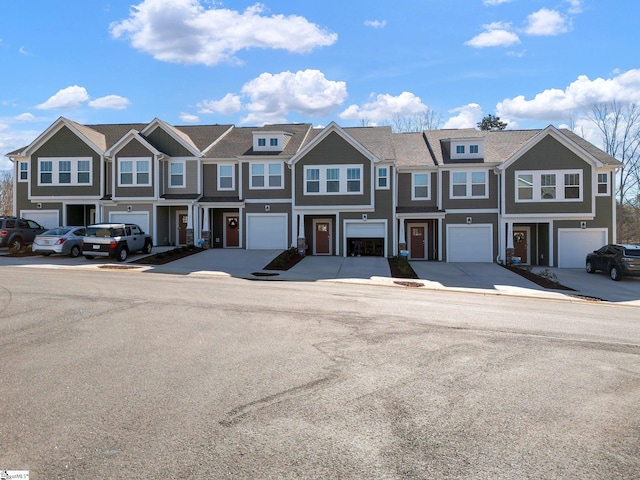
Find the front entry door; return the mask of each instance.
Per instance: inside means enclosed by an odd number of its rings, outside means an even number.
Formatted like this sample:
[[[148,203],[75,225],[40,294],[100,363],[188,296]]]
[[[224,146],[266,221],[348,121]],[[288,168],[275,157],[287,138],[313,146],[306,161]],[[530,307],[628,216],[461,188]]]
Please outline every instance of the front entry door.
[[[410,229],[410,254],[412,259],[425,259],[425,226],[411,226]]]
[[[519,227],[514,227],[513,235],[514,253],[514,257],[520,257],[522,264],[528,264],[529,262],[528,254],[529,248],[529,228]]]
[[[186,233],[188,221],[188,214],[185,212],[177,212],[178,235],[178,239],[177,244],[182,245],[186,244]]]
[[[319,255],[331,255],[331,221],[327,220],[316,220],[314,223],[314,244],[315,248],[314,254]]]
[[[233,248],[234,247],[239,247],[239,219],[238,215],[232,214],[228,214],[224,216],[225,230],[225,239],[224,246]]]

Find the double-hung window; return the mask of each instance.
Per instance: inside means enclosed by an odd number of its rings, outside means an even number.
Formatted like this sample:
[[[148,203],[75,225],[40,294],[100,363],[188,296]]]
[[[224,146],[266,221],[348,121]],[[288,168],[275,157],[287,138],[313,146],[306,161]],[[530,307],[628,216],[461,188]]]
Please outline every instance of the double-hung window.
[[[451,171],[451,187],[450,194],[451,198],[487,198],[488,194],[487,176],[487,172],[483,170],[477,171]]]
[[[515,176],[516,182],[516,202],[578,201],[582,200],[583,190],[582,180],[583,178],[582,170],[560,170],[556,171],[532,171],[516,172]]]
[[[28,177],[29,163],[25,161],[21,161],[20,163],[19,161],[19,175],[18,177],[19,181],[28,181]]]
[[[170,174],[169,186],[174,188],[179,187],[185,187],[185,162],[181,161],[172,161],[169,168]]]
[[[389,167],[382,166],[376,168],[376,189],[389,189]]]
[[[609,173],[597,173],[597,195],[609,195]]]
[[[456,148],[456,153],[459,154],[464,154],[465,152],[465,146],[463,145],[457,145]]]
[[[90,157],[42,157],[38,159],[38,174],[37,176],[39,185],[60,185],[67,186],[90,185],[92,180],[92,162]],[[24,162],[25,170],[20,164],[20,180],[27,178],[28,172],[28,163]]]
[[[119,169],[118,182],[118,186],[151,186],[150,171],[151,160],[146,158],[140,158],[127,157],[118,159],[118,171]]]
[[[430,199],[429,184],[429,173],[421,173],[413,172],[412,175],[412,200],[426,200]]]
[[[234,172],[235,170],[233,165],[226,165],[218,165],[218,190],[235,190],[234,179]]]
[[[304,193],[309,195],[320,194],[340,195],[345,194],[358,194],[363,192],[362,169],[362,165],[329,165],[315,166],[304,166]]]
[[[250,167],[250,188],[255,189],[278,189],[283,188],[283,164],[280,162],[268,162],[266,163],[252,163]]]

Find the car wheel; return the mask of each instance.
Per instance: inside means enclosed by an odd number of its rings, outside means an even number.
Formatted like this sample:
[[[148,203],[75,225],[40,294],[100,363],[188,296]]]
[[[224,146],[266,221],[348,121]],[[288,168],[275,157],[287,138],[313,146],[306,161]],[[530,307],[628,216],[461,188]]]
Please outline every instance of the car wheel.
[[[143,249],[143,252],[146,254],[151,254],[152,252],[152,244],[153,243],[149,242],[147,243],[146,243]]]
[[[619,281],[620,280],[622,276],[619,269],[616,265],[612,265],[610,268],[609,275],[610,273],[610,278],[615,281]]]
[[[120,263],[121,262],[125,261],[128,257],[128,250],[126,247],[122,247],[118,250],[117,255],[117,259]]]
[[[22,239],[19,237],[15,237],[12,241],[10,245],[10,248],[14,249],[17,251],[18,251],[22,248],[23,244]]]
[[[586,272],[589,273],[595,273],[595,269],[594,269],[591,261],[587,261],[586,264]]]
[[[92,255],[84,255],[85,258],[90,260],[94,259],[94,256]]]
[[[78,245],[74,245],[71,249],[70,252],[70,256],[73,258],[75,258],[79,256],[81,252],[80,249]]]

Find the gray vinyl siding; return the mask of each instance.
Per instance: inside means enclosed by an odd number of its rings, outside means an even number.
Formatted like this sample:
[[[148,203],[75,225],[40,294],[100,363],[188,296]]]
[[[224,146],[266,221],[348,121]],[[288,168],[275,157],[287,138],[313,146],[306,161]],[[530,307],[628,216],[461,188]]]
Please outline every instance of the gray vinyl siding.
[[[438,189],[438,177],[437,172],[430,172],[429,182],[430,196],[430,200],[412,200],[412,173],[402,173],[398,175],[398,207],[437,207]]]
[[[178,142],[166,132],[160,128],[157,128],[145,138],[158,150],[172,157],[190,157],[194,154]]]
[[[504,176],[506,205],[504,213],[513,214],[524,214],[541,213],[553,215],[559,213],[589,213],[592,209],[592,169],[590,165],[578,156],[551,137],[547,136],[506,169]],[[554,170],[578,169],[582,170],[582,201],[532,202],[515,202],[516,193],[515,171],[539,171],[553,173]]]
[[[371,197],[371,176],[373,175],[372,162],[336,133],[331,133],[314,148],[298,161],[295,165],[295,201],[297,205],[302,206],[360,205],[369,205]],[[304,167],[315,165],[339,165],[349,164],[362,165],[362,194],[352,195],[304,195],[305,182],[304,175]]]
[[[81,196],[98,196],[100,192],[100,165],[101,157],[67,127],[63,127],[56,133],[43,145],[32,154],[30,165],[30,178],[29,182],[32,186],[31,191],[31,196],[62,196],[66,197]],[[38,186],[39,171],[38,159],[42,157],[90,157],[92,161],[92,185],[82,186],[71,185],[67,186],[58,185],[44,186]]]
[[[287,166],[286,162],[282,160],[283,177],[284,188],[272,189],[267,188],[257,189],[250,189],[250,182],[251,178],[250,171],[250,167],[251,163],[266,163],[279,162],[279,159],[271,159],[257,160],[253,162],[245,162],[241,163],[241,176],[243,196],[244,199],[291,199],[291,169]],[[236,176],[236,185],[238,180]]]
[[[235,181],[234,190],[218,190],[218,168],[217,164],[203,164],[203,195],[206,197],[222,197],[227,196],[234,197],[238,197],[238,185],[239,177],[238,173],[239,169],[238,165],[234,165],[234,171]]]
[[[497,209],[498,207],[498,177],[490,170],[486,170],[488,190],[488,198],[479,198],[475,197],[465,198],[450,198],[450,178],[452,171],[443,170],[442,175],[442,209],[449,209]],[[462,169],[456,171],[474,171],[482,170],[481,165],[470,165],[468,170]]]
[[[164,167],[162,171],[163,181],[166,186],[165,192],[168,194],[179,194],[198,193],[198,160],[187,160],[184,162],[185,166],[185,187],[170,187],[170,162],[165,162]]]

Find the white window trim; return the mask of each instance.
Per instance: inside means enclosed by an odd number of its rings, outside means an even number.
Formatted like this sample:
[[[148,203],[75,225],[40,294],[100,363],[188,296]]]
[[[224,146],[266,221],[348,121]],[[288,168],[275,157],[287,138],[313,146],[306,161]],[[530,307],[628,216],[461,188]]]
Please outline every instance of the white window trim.
[[[489,187],[488,183],[489,175],[487,170],[477,169],[471,170],[451,170],[449,177],[449,199],[484,199],[489,198]],[[466,193],[464,196],[453,195],[453,188],[454,184],[453,181],[454,173],[466,173]],[[473,195],[472,189],[473,185],[481,185],[477,183],[472,182],[473,173],[477,173],[480,172],[484,173],[485,181],[484,180],[485,191],[484,195]]]
[[[279,190],[284,189],[284,162],[249,162],[249,190]],[[263,175],[264,181],[264,186],[258,187],[253,187],[253,177],[258,175],[253,175],[252,170],[253,165],[257,165],[259,164],[264,165],[264,171]],[[280,186],[269,186],[269,165],[280,165]]]
[[[379,190],[386,190],[390,189],[390,167],[388,166],[377,166],[376,169],[376,189]],[[381,168],[382,169],[386,169],[386,176],[381,177],[379,173]],[[381,186],[380,183],[380,179],[385,177],[386,181],[386,186]]]
[[[580,169],[573,169],[569,170],[540,170],[516,171],[514,176],[515,184],[515,190],[514,201],[517,203],[528,203],[579,202],[583,201],[584,189],[584,172]],[[551,199],[543,199],[541,195],[541,179],[542,175],[548,175],[553,173],[556,177],[556,197]],[[520,199],[518,195],[519,194],[518,185],[518,179],[519,175],[533,175],[533,199]],[[565,174],[579,174],[579,194],[578,198],[565,198],[565,187],[564,178]]]
[[[364,171],[362,164],[335,164],[331,165],[305,165],[303,171],[304,195],[363,195],[364,181],[363,175]],[[326,192],[327,180],[327,169],[337,169],[340,171],[339,176],[339,188],[338,192]],[[358,191],[347,192],[348,179],[347,178],[347,171],[350,169],[358,169],[360,172],[360,187]],[[319,184],[320,182],[319,192],[307,192],[307,170],[319,169]]]
[[[167,188],[186,188],[186,160],[169,160],[168,179],[168,183]],[[171,175],[171,166],[175,164],[182,164],[182,183],[174,186],[171,182],[172,173]]]
[[[609,172],[597,172],[596,175],[596,196],[610,196],[611,185],[611,176]],[[606,192],[604,193],[600,193],[598,192],[600,184],[601,185],[606,185]],[[606,175],[606,182],[599,182],[598,177],[600,175]]]
[[[152,161],[151,157],[119,157],[117,164],[117,187],[147,187],[152,185]],[[148,162],[149,166],[148,174],[149,178],[149,183],[137,183],[137,162],[144,161]],[[132,162],[132,184],[121,184],[121,162],[128,162]]]
[[[93,183],[93,159],[90,157],[38,157],[37,186],[91,186]],[[59,183],[59,163],[63,161],[69,161],[71,164],[70,179],[70,183]],[[89,178],[88,182],[78,182],[78,161],[88,161],[89,165]],[[41,183],[41,166],[43,162],[52,162],[52,181],[49,183]]]
[[[426,200],[431,200],[431,190],[432,192],[431,183],[431,176],[430,172],[411,172],[411,200],[415,200],[419,201]],[[427,175],[427,197],[420,197],[416,196],[415,191],[416,184],[415,181],[415,175]]]
[[[217,164],[217,191],[231,191],[235,190],[235,164]],[[221,180],[220,170],[222,166],[231,168],[231,187],[221,187],[220,178]],[[224,178],[229,178],[225,176]]]
[[[19,161],[18,164],[18,169],[17,178],[18,182],[28,182],[30,177],[30,162],[28,161]],[[26,164],[27,166],[26,171],[27,175],[27,179],[22,179],[21,176],[22,171],[21,169],[21,165],[23,165]]]

